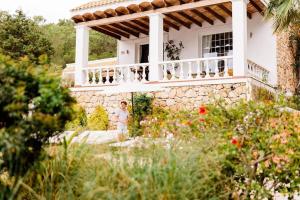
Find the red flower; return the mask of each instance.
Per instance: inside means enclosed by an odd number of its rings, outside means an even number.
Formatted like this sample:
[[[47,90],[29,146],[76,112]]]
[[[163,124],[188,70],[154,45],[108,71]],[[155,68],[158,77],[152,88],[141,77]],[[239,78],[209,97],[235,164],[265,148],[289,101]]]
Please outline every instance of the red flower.
[[[232,138],[231,142],[233,145],[237,145],[238,144],[238,140],[236,138]]]
[[[204,118],[200,118],[199,121],[201,122],[205,122],[205,119]]]
[[[237,147],[237,148],[241,148],[241,145],[238,139],[236,138],[232,138],[231,143]]]
[[[204,115],[207,114],[207,110],[205,106],[200,106],[199,109],[199,113],[200,115]]]

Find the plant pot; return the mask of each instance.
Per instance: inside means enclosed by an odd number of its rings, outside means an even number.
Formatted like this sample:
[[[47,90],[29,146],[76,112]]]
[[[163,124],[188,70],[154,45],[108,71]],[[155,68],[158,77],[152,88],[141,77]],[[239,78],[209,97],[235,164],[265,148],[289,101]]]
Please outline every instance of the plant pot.
[[[233,76],[233,70],[234,69],[230,68],[228,70],[228,76]]]

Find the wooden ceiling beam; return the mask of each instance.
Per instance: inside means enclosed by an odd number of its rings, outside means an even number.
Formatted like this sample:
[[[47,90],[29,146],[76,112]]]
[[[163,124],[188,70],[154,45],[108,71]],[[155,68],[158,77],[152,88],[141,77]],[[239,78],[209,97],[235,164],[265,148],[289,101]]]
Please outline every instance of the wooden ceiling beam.
[[[196,19],[187,14],[183,11],[181,11],[176,14],[178,14],[185,18],[186,19],[192,22],[193,23],[197,24],[198,26],[202,27],[202,23]]]
[[[116,39],[121,40],[121,36],[120,36],[116,34],[106,30],[96,26],[94,27],[90,27],[94,30],[100,32],[104,34],[112,37]]]
[[[232,17],[232,11],[227,8],[227,7],[222,4],[220,4],[216,6],[218,7],[223,11],[229,16]]]
[[[114,23],[110,25],[121,30],[125,32],[138,38],[139,36],[139,32],[137,32],[122,25],[115,23]]]
[[[221,22],[226,23],[226,19],[222,16],[213,10],[209,7],[204,7],[205,10],[215,17],[221,21]]]
[[[179,31],[180,29],[180,27],[172,22],[166,18],[163,19],[165,20],[163,20],[165,24],[169,26],[170,27],[171,27],[176,30]]]
[[[257,4],[256,4],[254,0],[249,0],[249,3],[262,15],[264,15],[264,12],[262,8]]]
[[[214,25],[214,21],[199,11],[195,9],[191,9],[193,10],[189,10],[192,12],[202,19],[208,22],[209,24]]]
[[[188,23],[175,16],[174,14],[170,13],[166,13],[165,15],[178,23],[181,24],[187,28],[190,29],[191,25],[191,24]]]
[[[130,38],[130,35],[129,34],[119,30],[120,29],[117,29],[108,25],[103,25],[99,27],[102,28],[108,31],[124,37],[129,38]]]
[[[222,4],[218,4],[220,5],[216,5],[228,15],[232,17],[232,11]],[[247,15],[249,19],[252,19],[251,12],[250,14],[247,10]]]
[[[137,31],[146,35],[149,35],[149,30],[147,30],[143,29],[138,26],[132,24],[132,23],[127,22],[123,21],[125,22],[120,22],[121,24],[135,30],[137,30]]]
[[[134,13],[127,15],[113,17],[102,19],[95,20],[87,22],[82,22],[77,25],[83,25],[91,27],[92,26],[96,26],[114,23],[131,20],[143,17],[147,17],[149,14],[154,13],[162,13],[160,14],[176,12],[184,10],[188,10],[207,6],[230,2],[230,0],[200,0],[202,1],[197,1],[185,4],[177,5],[169,7],[161,8],[153,10],[146,11],[144,12]]]
[[[141,21],[145,22],[145,24],[146,22],[149,28],[149,18],[141,18]],[[169,27],[165,26],[165,23],[163,27],[163,28],[165,32],[169,32]]]

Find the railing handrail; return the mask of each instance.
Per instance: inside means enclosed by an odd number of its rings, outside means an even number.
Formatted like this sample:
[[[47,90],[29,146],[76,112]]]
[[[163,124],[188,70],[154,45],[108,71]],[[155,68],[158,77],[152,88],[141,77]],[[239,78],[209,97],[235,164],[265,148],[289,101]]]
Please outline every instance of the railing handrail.
[[[149,66],[149,63],[136,63],[134,64],[130,64],[114,65],[107,65],[92,67],[84,67],[81,69],[86,70],[101,69],[116,68],[123,68],[128,67],[132,68],[138,66],[142,67]]]
[[[234,57],[232,56],[220,56],[218,57],[199,58],[188,59],[178,60],[174,60],[159,62],[159,64],[169,64],[181,62],[191,62],[202,61],[217,60],[231,59]]]
[[[267,72],[267,73],[271,72],[269,70],[262,66],[256,63],[251,60],[248,59],[247,61],[249,65],[250,64],[253,65],[258,68],[262,70]]]

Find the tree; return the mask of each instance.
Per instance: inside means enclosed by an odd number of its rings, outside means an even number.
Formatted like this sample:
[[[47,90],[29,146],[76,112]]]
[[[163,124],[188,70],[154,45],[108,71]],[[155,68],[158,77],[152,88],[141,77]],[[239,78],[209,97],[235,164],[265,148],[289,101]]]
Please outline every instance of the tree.
[[[23,58],[19,61],[15,61],[7,57],[0,55],[0,125],[0,170],[1,174],[8,173],[8,181],[4,182],[0,181],[0,199],[14,199],[12,195],[16,193],[20,184],[20,179],[30,168],[34,164],[40,159],[43,152],[43,146],[49,142],[49,138],[57,135],[63,131],[66,123],[71,119],[73,112],[71,108],[75,100],[69,94],[68,89],[60,87],[60,80],[50,75],[45,69],[49,68],[48,64],[38,66],[32,63],[27,58]],[[42,63],[42,59],[37,62]]]
[[[280,31],[288,28],[291,26],[296,26],[299,30],[300,24],[300,1],[298,0],[271,0],[267,8],[266,15],[268,17],[272,17],[274,20],[274,25],[275,31]]]
[[[39,57],[42,55],[47,55],[49,59],[53,55],[54,51],[49,41],[41,31],[40,27],[38,25],[33,19],[27,18],[21,10],[19,10],[13,15],[3,12],[0,13],[0,53],[9,56],[14,59],[18,59],[27,55],[32,61],[37,62]]]
[[[274,22],[274,28],[275,32],[279,32],[281,31],[288,30],[290,35],[290,46],[295,59],[295,65],[297,68],[296,72],[297,74],[298,80],[299,78],[298,84],[296,89],[300,92],[300,0],[271,0],[267,8],[266,13],[266,17],[269,18],[273,18]]]
[[[41,24],[41,28],[43,32],[51,43],[55,51],[53,57],[52,62],[56,64],[64,67],[68,63],[73,63],[75,60],[75,49],[76,35],[75,31],[74,26],[75,25],[73,21],[64,19],[65,20],[59,20],[59,23]],[[89,59],[92,60],[111,57],[116,56],[116,40],[108,36],[96,32],[96,31],[90,30]]]

